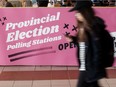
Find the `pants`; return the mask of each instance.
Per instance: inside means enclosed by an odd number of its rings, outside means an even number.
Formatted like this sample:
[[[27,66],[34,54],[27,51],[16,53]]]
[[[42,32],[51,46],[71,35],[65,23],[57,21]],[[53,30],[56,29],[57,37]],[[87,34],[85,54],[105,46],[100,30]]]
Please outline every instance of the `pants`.
[[[90,82],[86,82],[86,78],[85,80],[86,76],[86,72],[85,71],[81,71],[80,73],[79,80],[77,86],[78,87],[100,87],[98,83],[98,81]]]

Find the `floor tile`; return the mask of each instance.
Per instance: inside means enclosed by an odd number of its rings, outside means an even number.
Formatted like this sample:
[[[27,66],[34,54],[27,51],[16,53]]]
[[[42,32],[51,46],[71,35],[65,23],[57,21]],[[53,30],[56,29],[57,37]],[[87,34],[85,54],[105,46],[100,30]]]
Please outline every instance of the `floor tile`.
[[[70,70],[68,71],[69,75],[69,78],[72,79],[77,79],[79,75],[79,71],[77,70]]]
[[[32,71],[28,72],[29,71],[17,71],[19,72],[15,72],[14,71],[15,75],[14,79],[17,80],[33,80],[34,74],[36,74]]]
[[[31,87],[51,87],[53,86],[47,85],[43,85],[41,86],[35,85]]]
[[[111,85],[108,87],[116,87],[116,85]]]
[[[100,80],[99,79],[99,83],[101,86],[105,86],[108,87],[109,86],[106,79],[105,78]]]
[[[0,66],[0,73],[3,71],[4,67],[2,66]]]
[[[65,66],[52,66],[52,70],[66,70],[69,69]]]
[[[33,86],[31,87],[51,87],[51,80],[34,80],[33,82]]]
[[[109,68],[105,68],[108,69],[115,69],[115,67],[107,67]]]
[[[0,75],[0,80],[16,80],[14,79],[15,77],[16,75],[17,77],[16,73],[8,72],[2,72]]]
[[[116,78],[116,70],[114,69],[107,69],[107,73],[109,78]]]
[[[51,86],[54,87],[72,87],[69,85],[54,85],[56,86]]]
[[[51,71],[40,71],[35,73],[34,74],[34,78],[32,79],[37,80],[51,80],[52,78],[52,76]]]
[[[78,82],[78,80],[76,79],[72,80],[70,80],[70,83],[71,87],[76,87]]]
[[[36,66],[35,71],[47,71],[52,69],[52,67],[50,66]]]
[[[19,71],[34,71],[35,70],[35,66],[20,66],[19,69]]]
[[[3,71],[19,71],[19,67],[17,66],[8,66],[4,67]]]
[[[116,86],[116,79],[113,79],[109,78],[111,79],[107,79],[108,84],[110,84],[114,85],[115,84]]]
[[[71,66],[73,67],[68,67],[68,70],[78,70],[78,67],[76,66]]]
[[[19,71],[15,72],[17,71],[14,71],[10,72],[2,72],[0,76],[0,80],[44,80],[49,79],[47,80],[51,79],[51,71],[45,71],[47,72],[43,71],[38,71],[40,72],[36,71]]]
[[[55,87],[60,86],[58,87],[63,86],[66,87],[64,86],[70,87],[70,85],[69,80],[53,80],[51,81],[52,87],[53,87],[57,86]]]
[[[13,87],[14,81],[0,81],[0,87]]]
[[[69,79],[68,71],[66,70],[60,70],[56,71],[52,71],[52,79],[58,80],[59,79]]]
[[[32,81],[16,81],[15,80],[14,85],[13,87],[32,87]]]

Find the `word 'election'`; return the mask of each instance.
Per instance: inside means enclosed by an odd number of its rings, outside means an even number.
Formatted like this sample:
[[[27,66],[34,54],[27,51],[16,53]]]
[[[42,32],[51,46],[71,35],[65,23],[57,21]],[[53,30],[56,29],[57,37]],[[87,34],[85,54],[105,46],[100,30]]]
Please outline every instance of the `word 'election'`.
[[[48,26],[50,27],[46,26],[46,27],[42,25],[39,25],[40,24],[46,23],[50,22],[57,21],[60,19],[60,12],[58,12],[54,15],[48,14],[46,15],[48,16],[35,19],[36,18],[32,17],[31,20],[23,21],[24,22],[12,23],[7,23],[6,25],[6,29],[4,30],[8,31],[11,30],[18,29],[18,30],[11,32],[8,33],[6,42],[10,42],[23,39],[28,38],[39,36],[44,35],[55,33],[57,33],[59,30],[59,25]],[[35,25],[38,25],[36,28],[29,30],[26,29],[26,27],[33,26]],[[25,28],[26,30],[24,31]],[[23,32],[22,30],[23,29]]]

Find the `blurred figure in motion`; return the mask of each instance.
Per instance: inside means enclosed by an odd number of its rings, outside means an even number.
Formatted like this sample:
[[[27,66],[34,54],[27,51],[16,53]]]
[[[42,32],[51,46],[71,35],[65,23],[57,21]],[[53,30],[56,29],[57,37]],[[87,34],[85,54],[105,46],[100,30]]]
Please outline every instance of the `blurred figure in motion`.
[[[48,5],[49,0],[37,0],[37,3],[38,7],[47,7]]]
[[[72,0],[62,0],[62,6],[65,7],[69,6],[73,6],[73,4]]]
[[[34,1],[30,0],[22,0],[22,7],[32,7],[33,3],[32,2]]]
[[[0,7],[3,7],[3,0],[0,0]]]
[[[95,6],[109,6],[112,2],[112,0],[91,0]]]
[[[11,3],[7,0],[3,0],[3,7],[13,7],[12,3]]]
[[[31,0],[32,4],[32,7],[38,7],[37,2],[36,0]]]
[[[101,50],[100,46],[101,47],[99,42],[100,36],[99,36],[101,31],[106,27],[103,20],[99,17],[95,16],[95,13],[93,8],[92,7],[93,4],[91,0],[77,0],[76,4],[75,4],[74,8],[70,9],[69,12],[75,11],[76,12],[75,16],[77,20],[77,23],[78,31],[77,35],[73,36],[69,35],[65,35],[65,36],[67,40],[76,44],[77,44],[78,48],[77,49],[77,56],[79,67],[79,69],[80,73],[78,82],[77,87],[100,87],[98,81],[98,80],[103,78],[107,76],[105,68],[101,60],[101,56],[100,54]]]

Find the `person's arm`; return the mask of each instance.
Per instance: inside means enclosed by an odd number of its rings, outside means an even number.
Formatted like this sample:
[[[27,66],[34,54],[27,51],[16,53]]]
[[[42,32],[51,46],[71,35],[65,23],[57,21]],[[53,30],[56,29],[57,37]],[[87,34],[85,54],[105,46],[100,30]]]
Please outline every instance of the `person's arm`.
[[[68,42],[73,42],[71,43],[77,44],[78,40],[78,38],[76,34],[75,36],[69,35],[65,35],[65,37]]]
[[[83,28],[79,30],[79,56],[80,62],[80,66],[79,70],[81,71],[85,71],[86,70],[85,63],[85,53],[86,55],[85,51],[86,47],[85,49],[86,45],[85,46],[86,39],[86,35],[84,29]]]

